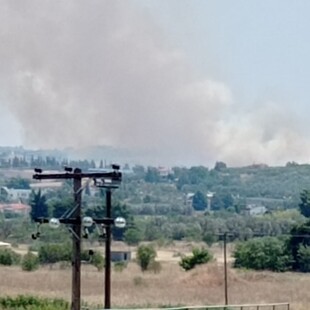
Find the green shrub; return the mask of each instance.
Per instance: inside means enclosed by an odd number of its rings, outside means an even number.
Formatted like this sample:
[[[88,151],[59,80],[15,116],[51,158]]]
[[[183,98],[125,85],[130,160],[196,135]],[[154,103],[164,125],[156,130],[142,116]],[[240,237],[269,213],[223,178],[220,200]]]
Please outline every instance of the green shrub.
[[[103,256],[100,252],[91,250],[83,250],[81,254],[81,259],[85,261],[86,262],[88,262],[93,265],[99,270],[97,271],[102,271],[105,265],[105,260]]]
[[[4,265],[8,266],[15,265],[20,263],[20,258],[21,258],[19,254],[15,253],[13,250],[9,249],[0,249],[0,265]]]
[[[156,251],[152,245],[142,245],[138,247],[137,254],[137,262],[143,272],[147,270],[149,267],[151,263],[153,263],[157,254]]]
[[[299,270],[302,272],[310,272],[310,246],[300,244],[298,250],[298,254],[297,259],[299,267]]]
[[[179,263],[180,266],[186,271],[193,269],[196,265],[203,264],[207,263],[213,259],[213,257],[211,253],[205,248],[194,248],[192,252],[192,256],[187,256],[183,257]]]
[[[42,264],[52,264],[57,262],[66,261],[71,261],[72,253],[72,249],[71,245],[65,244],[45,244],[41,246],[40,247],[38,253],[39,262]]]
[[[25,255],[24,256],[22,260],[22,270],[27,271],[33,271],[38,269],[39,265],[39,260],[37,256],[31,252],[30,251]]]
[[[307,272],[308,268],[305,264],[309,264],[306,261],[307,252],[307,248],[310,247],[310,237],[309,239],[310,231],[310,221],[308,220],[300,225],[296,225],[292,228],[290,237],[287,242],[287,250],[292,256],[292,269],[296,271],[300,271]]]
[[[0,309],[8,309],[12,310],[15,309],[48,310],[69,310],[69,303],[62,299],[51,299],[34,297],[34,296],[21,295],[16,297],[0,297]]]
[[[127,263],[123,261],[119,261],[121,262],[115,262],[114,265],[114,270],[117,272],[121,272],[127,267]]]
[[[237,244],[237,245],[233,253],[234,259],[235,257],[234,267],[239,268],[243,268],[259,270],[269,270],[281,272],[289,269],[292,261],[291,255],[287,252],[286,247],[285,241],[279,239],[275,237],[266,237],[262,238],[257,238],[244,242]]]
[[[129,245],[135,245],[139,244],[139,243],[142,239],[142,235],[140,231],[136,228],[128,228],[124,234],[124,241]]]
[[[95,251],[92,258],[91,263],[93,265],[99,270],[97,271],[102,271],[105,265],[105,260],[101,253],[100,253],[96,251]]]

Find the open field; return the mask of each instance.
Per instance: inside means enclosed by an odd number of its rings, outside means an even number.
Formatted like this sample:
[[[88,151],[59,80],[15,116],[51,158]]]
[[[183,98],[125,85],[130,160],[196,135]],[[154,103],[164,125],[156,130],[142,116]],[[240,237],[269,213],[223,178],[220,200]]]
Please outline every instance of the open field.
[[[201,266],[189,272],[183,271],[175,261],[162,261],[162,271],[158,274],[147,272],[143,274],[134,262],[130,263],[126,269],[121,272],[112,271],[112,303],[114,307],[135,306],[152,306],[169,305],[173,306],[184,305],[223,304],[224,296],[223,265],[215,262],[205,266]],[[310,296],[309,292],[310,282],[310,276],[305,274],[291,273],[279,274],[268,272],[239,271],[229,268],[229,303],[249,303],[290,302],[293,310],[310,310]],[[71,269],[61,269],[56,267],[52,269],[46,267],[30,273],[21,271],[20,267],[0,267],[0,291],[2,296],[9,295],[28,294],[47,297],[60,297],[70,300],[71,276]],[[84,301],[95,305],[103,303],[103,273],[98,271],[92,266],[84,265],[82,273],[82,297]]]

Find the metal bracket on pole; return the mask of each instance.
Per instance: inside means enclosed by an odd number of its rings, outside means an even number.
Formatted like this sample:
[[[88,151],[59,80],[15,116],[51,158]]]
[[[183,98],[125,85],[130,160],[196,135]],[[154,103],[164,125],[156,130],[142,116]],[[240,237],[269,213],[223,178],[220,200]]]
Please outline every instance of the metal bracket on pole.
[[[69,232],[71,233],[76,240],[80,241],[80,240],[79,236],[75,233],[71,227],[68,227]]]

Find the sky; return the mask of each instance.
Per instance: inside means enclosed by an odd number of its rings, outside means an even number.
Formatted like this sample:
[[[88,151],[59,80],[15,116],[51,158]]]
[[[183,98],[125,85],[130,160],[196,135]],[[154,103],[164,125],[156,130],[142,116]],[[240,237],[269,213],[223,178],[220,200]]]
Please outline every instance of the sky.
[[[265,163],[271,165],[284,165],[287,161],[309,162],[310,154],[308,87],[310,80],[310,43],[308,39],[310,2],[306,0],[293,1],[285,0],[126,0],[55,1],[51,0],[34,0],[27,2],[16,0],[3,0],[0,15],[0,57],[1,61],[0,80],[0,145],[21,145],[32,148],[78,147],[96,145],[106,145],[138,150],[155,164],[211,165],[216,161],[224,161],[231,166]]]

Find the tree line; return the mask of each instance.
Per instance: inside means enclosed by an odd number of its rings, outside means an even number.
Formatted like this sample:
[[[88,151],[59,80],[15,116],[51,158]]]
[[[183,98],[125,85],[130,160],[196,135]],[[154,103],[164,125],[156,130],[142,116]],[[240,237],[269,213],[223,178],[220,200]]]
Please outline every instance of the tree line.
[[[265,237],[257,238],[241,243],[237,244],[233,254],[235,259],[234,266],[238,268],[246,268],[260,270],[269,270],[281,272],[289,270],[303,272],[310,272],[310,190],[303,190],[300,195],[299,209],[302,215],[306,217],[303,223],[293,226],[289,234],[277,237]]]

